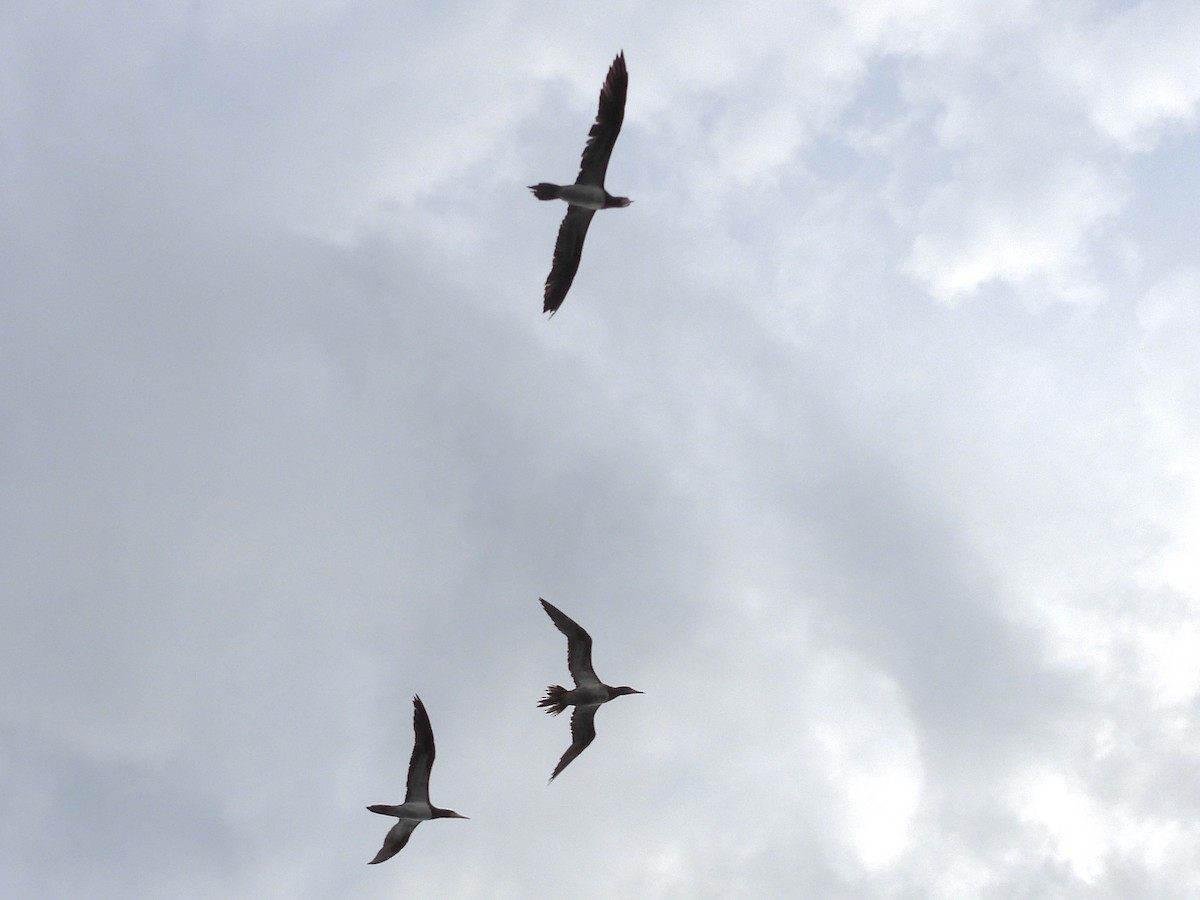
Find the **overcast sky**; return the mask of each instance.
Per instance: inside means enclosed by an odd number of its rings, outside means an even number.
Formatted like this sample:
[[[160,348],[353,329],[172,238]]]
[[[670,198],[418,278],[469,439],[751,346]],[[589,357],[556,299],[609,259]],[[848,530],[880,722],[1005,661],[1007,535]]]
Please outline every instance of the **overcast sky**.
[[[202,0],[106,3],[4,3],[0,15],[0,889],[3,897],[182,898],[1184,898],[1200,896],[1200,173],[1200,7],[1191,0],[1133,3],[927,0],[719,3],[417,3],[393,0]],[[596,215],[574,289],[552,321],[540,309],[562,205],[536,202],[525,185],[574,179],[605,71],[623,48],[630,76],[627,112],[606,185],[635,204]],[[565,642],[537,603],[543,595],[591,632],[599,677],[645,691],[600,709],[595,743],[549,787],[545,781],[569,741],[568,724],[535,708],[546,685],[568,680]],[[363,807],[403,800],[415,692],[426,702],[438,744],[431,799],[472,818],[424,823],[394,861],[367,867],[391,823]]]

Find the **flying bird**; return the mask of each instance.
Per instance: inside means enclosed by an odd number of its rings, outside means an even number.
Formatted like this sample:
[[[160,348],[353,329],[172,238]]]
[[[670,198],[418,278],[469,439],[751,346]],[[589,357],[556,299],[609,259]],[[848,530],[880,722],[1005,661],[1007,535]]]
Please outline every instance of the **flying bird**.
[[[557,715],[568,706],[575,706],[571,721],[572,743],[560,759],[550,778],[552,782],[595,738],[594,717],[599,706],[618,696],[644,693],[627,686],[612,687],[600,682],[593,669],[591,659],[592,638],[582,627],[544,599],[539,598],[543,607],[558,629],[568,639],[568,666],[576,686],[572,691],[558,685],[549,686],[543,699],[539,701],[538,708],[545,707],[548,714]]]
[[[406,845],[414,830],[421,822],[438,818],[468,818],[452,810],[439,808],[430,804],[428,787],[430,774],[435,757],[435,746],[433,733],[427,712],[419,696],[414,696],[414,745],[409,765],[405,802],[400,805],[371,805],[366,808],[375,813],[396,817],[399,821],[390,829],[381,848],[369,864],[377,864],[392,858]]]
[[[543,311],[553,315],[562,304],[578,269],[585,237],[595,211],[599,209],[627,207],[632,201],[628,198],[611,196],[604,187],[605,176],[611,154],[623,122],[628,83],[626,65],[622,50],[612,63],[600,93],[598,111],[583,152],[580,170],[574,184],[562,186],[545,182],[529,186],[537,199],[545,201],[561,198],[570,205],[558,232],[551,270],[545,282]]]

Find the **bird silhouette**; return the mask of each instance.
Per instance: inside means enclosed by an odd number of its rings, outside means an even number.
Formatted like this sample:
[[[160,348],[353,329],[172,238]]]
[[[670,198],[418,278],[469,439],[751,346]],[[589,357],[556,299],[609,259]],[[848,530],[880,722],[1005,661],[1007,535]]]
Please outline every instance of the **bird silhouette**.
[[[596,118],[583,151],[579,173],[573,185],[560,185],[544,182],[529,187],[537,199],[545,201],[559,199],[566,201],[570,206],[559,228],[551,269],[544,286],[544,311],[552,316],[562,304],[578,270],[585,238],[594,213],[598,209],[627,207],[632,201],[626,197],[617,197],[609,194],[604,185],[609,160],[623,122],[628,84],[628,75],[622,50],[613,61],[601,90]]]
[[[643,692],[627,686],[612,687],[601,682],[595,674],[591,660],[592,638],[582,627],[544,599],[539,598],[543,607],[558,629],[566,636],[568,643],[568,666],[576,687],[571,691],[559,685],[548,686],[545,696],[538,703],[538,708],[545,708],[548,714],[557,715],[570,706],[575,707],[571,720],[572,744],[562,755],[550,778],[551,782],[577,757],[588,747],[595,737],[594,717],[599,707],[615,697]]]
[[[409,765],[405,803],[398,805],[371,805],[366,808],[375,813],[396,817],[399,821],[389,830],[380,849],[369,864],[378,864],[391,858],[404,848],[415,829],[421,822],[437,818],[469,818],[454,811],[433,806],[429,800],[429,779],[436,753],[433,732],[427,712],[419,696],[414,696],[414,745]]]

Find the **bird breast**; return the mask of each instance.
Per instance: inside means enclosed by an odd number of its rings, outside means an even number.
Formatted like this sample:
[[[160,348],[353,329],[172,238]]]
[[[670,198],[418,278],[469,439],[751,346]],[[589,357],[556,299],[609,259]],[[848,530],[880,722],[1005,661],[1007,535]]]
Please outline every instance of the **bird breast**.
[[[597,186],[576,184],[561,186],[560,197],[571,205],[596,210],[604,208],[606,200],[604,189]]]
[[[602,704],[610,698],[608,692],[603,686],[595,685],[578,687],[568,693],[567,700],[569,704],[584,706]]]
[[[426,821],[432,818],[432,809],[430,804],[417,801],[411,801],[396,807],[396,812],[391,814],[401,819],[422,821]]]

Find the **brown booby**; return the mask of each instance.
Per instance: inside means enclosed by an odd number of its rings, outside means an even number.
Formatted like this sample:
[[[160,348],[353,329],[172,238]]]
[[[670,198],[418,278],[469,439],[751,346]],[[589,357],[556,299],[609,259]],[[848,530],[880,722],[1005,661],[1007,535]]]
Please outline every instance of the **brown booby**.
[[[550,777],[551,782],[595,739],[594,717],[599,706],[618,696],[643,693],[628,686],[613,687],[602,683],[595,674],[591,660],[592,638],[582,627],[544,599],[539,598],[543,607],[558,629],[568,639],[568,666],[576,686],[573,691],[558,685],[549,686],[543,699],[537,705],[553,715],[558,715],[568,706],[575,706],[571,721],[572,743],[562,756]]]
[[[381,848],[369,864],[378,864],[396,855],[407,843],[417,825],[426,820],[446,817],[467,819],[453,810],[439,808],[430,804],[428,787],[430,774],[435,757],[435,746],[433,733],[428,715],[419,696],[414,696],[414,745],[409,766],[405,802],[400,805],[371,805],[366,808],[375,813],[396,817],[400,820],[390,829]]]
[[[585,237],[595,211],[599,209],[627,207],[632,201],[628,198],[612,196],[604,187],[605,176],[611,154],[623,122],[628,83],[626,65],[622,50],[612,63],[600,93],[598,112],[582,154],[581,168],[574,184],[562,186],[545,182],[529,186],[536,198],[543,201],[561,199],[570,205],[559,229],[551,269],[544,286],[544,311],[553,315],[563,302],[578,269]]]

